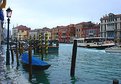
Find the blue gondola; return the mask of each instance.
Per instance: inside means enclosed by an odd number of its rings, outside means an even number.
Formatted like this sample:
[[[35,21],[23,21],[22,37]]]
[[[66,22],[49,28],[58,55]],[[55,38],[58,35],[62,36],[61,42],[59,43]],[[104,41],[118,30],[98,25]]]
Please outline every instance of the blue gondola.
[[[32,56],[32,69],[40,70],[44,70],[48,69],[51,65],[46,62],[41,60],[36,57]],[[25,67],[29,68],[29,60],[28,56],[29,58],[28,53],[24,53],[20,56],[22,56],[21,59],[22,63]]]

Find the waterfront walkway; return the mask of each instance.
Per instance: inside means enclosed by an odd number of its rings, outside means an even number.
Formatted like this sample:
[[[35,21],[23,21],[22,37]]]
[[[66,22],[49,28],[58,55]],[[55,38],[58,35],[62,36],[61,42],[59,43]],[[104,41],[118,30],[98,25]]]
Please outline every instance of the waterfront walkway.
[[[4,64],[5,66],[4,58],[2,50],[2,47],[0,47],[0,84],[3,84],[5,81],[5,73]]]
[[[5,66],[5,52],[2,46],[0,48],[0,84],[14,84],[11,80],[11,79],[7,77],[5,69],[6,64]],[[4,52],[3,53],[3,51],[4,51]]]
[[[6,55],[5,57],[6,49],[6,45],[2,45],[2,47],[0,47],[0,84],[31,84],[27,81],[29,80],[24,80],[24,78],[21,74],[20,76],[21,72],[20,74],[19,71],[15,68],[17,67],[13,67],[13,65],[7,65],[6,67],[6,61],[5,63],[6,57],[5,59]]]

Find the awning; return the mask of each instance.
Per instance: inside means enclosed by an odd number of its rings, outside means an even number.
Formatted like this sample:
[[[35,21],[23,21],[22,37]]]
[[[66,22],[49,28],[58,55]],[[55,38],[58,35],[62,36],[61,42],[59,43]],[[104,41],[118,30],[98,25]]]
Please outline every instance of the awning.
[[[3,21],[4,19],[4,17],[2,9],[0,9],[0,20]]]

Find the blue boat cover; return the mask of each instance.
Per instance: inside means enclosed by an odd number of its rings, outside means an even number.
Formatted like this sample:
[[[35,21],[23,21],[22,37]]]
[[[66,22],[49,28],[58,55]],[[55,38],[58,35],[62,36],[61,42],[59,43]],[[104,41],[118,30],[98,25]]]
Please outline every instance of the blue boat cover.
[[[4,10],[0,9],[0,20],[3,21],[4,21],[4,18],[3,11]]]
[[[43,66],[49,65],[49,64],[41,60],[36,57],[32,56],[32,65]],[[29,57],[28,54],[29,53],[23,53],[22,56],[22,62],[28,64],[29,64],[29,58],[27,57]]]

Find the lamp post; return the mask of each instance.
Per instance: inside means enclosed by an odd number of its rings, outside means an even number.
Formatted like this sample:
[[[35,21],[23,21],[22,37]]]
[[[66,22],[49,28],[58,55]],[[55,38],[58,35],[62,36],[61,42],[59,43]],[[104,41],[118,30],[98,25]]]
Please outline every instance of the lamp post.
[[[6,11],[7,15],[7,21],[8,25],[7,34],[7,45],[6,58],[6,65],[10,65],[10,59],[9,46],[9,28],[10,20],[12,12],[12,11],[9,7]]]

